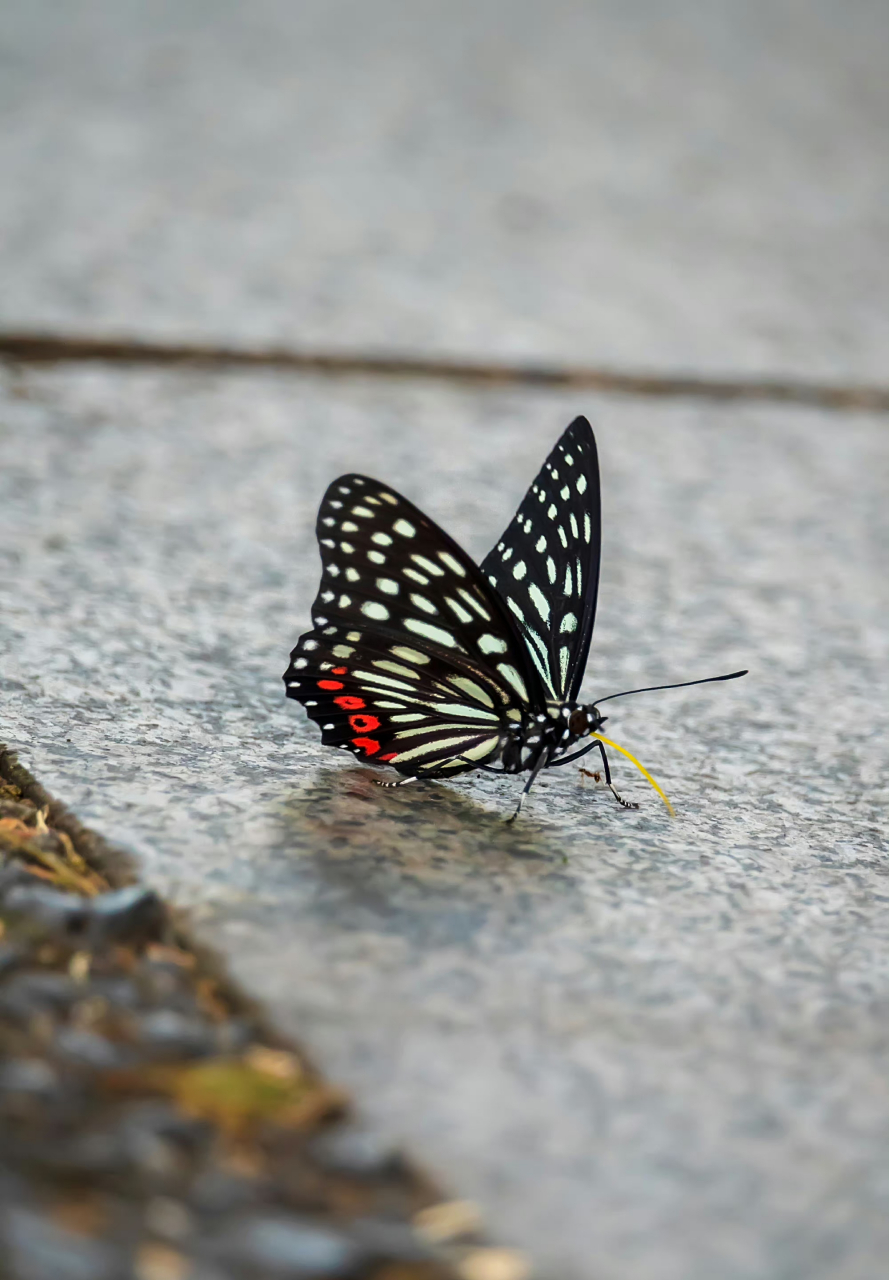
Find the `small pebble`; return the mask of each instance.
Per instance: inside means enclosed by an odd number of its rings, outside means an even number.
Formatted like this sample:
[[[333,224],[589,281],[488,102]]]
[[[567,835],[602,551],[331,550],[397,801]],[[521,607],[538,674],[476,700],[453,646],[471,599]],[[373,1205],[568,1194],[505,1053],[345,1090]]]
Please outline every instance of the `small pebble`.
[[[203,1056],[215,1050],[215,1040],[212,1030],[207,1028],[200,1020],[170,1009],[160,1009],[143,1015],[140,1021],[140,1039],[145,1046],[150,1048],[156,1057],[171,1058]]]
[[[164,1196],[155,1196],[148,1203],[145,1210],[144,1221],[146,1230],[154,1235],[173,1242],[183,1241],[193,1230],[192,1215],[181,1201]]]
[[[125,1056],[119,1047],[100,1035],[94,1032],[76,1027],[63,1027],[57,1033],[54,1044],[56,1052],[73,1064],[91,1067],[98,1070],[108,1070],[119,1068],[125,1062]]]
[[[374,1177],[386,1172],[394,1172],[402,1166],[402,1157],[395,1146],[373,1130],[367,1129],[355,1124],[343,1123],[330,1128],[311,1142],[309,1150],[311,1155],[321,1167],[331,1171],[358,1177]]]
[[[350,1238],[329,1228],[291,1218],[256,1217],[234,1225],[225,1247],[242,1266],[263,1269],[279,1280],[339,1280],[354,1276],[367,1259],[365,1252]]]

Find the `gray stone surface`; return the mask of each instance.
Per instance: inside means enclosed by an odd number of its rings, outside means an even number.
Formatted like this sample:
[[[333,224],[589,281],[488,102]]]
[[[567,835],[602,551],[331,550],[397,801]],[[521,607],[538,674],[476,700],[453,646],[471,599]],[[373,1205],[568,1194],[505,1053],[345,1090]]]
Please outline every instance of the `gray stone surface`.
[[[460,1194],[479,1199],[496,1234],[531,1250],[546,1280],[873,1280],[886,1250],[885,858],[885,522],[886,421],[761,407],[740,410],[289,378],[128,375],[79,370],[7,377],[0,403],[1,736],[83,818],[139,854],[148,881],[192,909],[200,937],[223,950],[233,972],[392,1135],[400,1137]],[[580,409],[596,421],[604,470],[605,562],[589,692],[751,666],[745,682],[616,703],[608,728],[652,769],[678,808],[674,821],[630,768],[617,764],[621,784],[643,807],[628,814],[563,770],[539,784],[521,827],[503,826],[517,783],[484,777],[387,794],[370,785],[371,772],[324,750],[279,679],[316,587],[313,511],[326,482],[342,468],[364,469],[401,487],[479,556],[498,534],[558,431]]]
[[[8,327],[45,326],[157,335],[585,362],[621,367],[884,380],[889,352],[885,53],[889,11],[882,0],[643,0],[493,0],[442,5],[424,0],[257,0],[248,6],[215,0],[29,2],[4,6],[0,19],[0,322]]]

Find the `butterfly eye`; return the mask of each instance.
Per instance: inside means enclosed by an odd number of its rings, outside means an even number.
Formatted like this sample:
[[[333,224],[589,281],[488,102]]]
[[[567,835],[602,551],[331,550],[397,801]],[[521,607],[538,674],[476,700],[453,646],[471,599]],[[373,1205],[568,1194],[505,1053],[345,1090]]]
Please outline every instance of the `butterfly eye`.
[[[580,737],[589,732],[592,727],[589,721],[588,714],[584,709],[577,709],[570,716],[568,722],[568,726],[572,735]]]

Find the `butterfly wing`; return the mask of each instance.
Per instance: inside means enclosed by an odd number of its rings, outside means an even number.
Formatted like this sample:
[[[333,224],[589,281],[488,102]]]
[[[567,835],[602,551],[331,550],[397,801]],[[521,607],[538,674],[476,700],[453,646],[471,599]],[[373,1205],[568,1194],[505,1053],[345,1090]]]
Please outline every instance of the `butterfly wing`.
[[[322,726],[322,742],[350,750],[360,758],[392,764],[403,773],[456,772],[479,763],[496,751],[502,734],[521,720],[523,710],[541,708],[546,697],[521,637],[498,596],[469,557],[438,526],[401,495],[367,476],[347,475],[333,481],[322,500],[317,525],[323,577],[312,609],[313,629],[299,639],[284,677],[287,695],[302,702],[311,718]]]
[[[590,423],[581,415],[570,424],[550,454],[501,539],[481,564],[482,571],[515,617],[529,655],[549,695],[560,701],[576,701],[584,673],[594,624],[598,589],[601,540],[600,482],[596,444]]]

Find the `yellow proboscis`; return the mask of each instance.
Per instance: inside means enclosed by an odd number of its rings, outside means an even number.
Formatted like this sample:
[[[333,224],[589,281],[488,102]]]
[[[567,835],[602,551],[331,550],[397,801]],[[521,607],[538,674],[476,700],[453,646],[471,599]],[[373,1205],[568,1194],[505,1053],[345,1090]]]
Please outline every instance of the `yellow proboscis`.
[[[590,735],[621,753],[632,762],[662,799],[671,816],[676,816],[672,806],[664,792],[652,776],[636,758],[624,747],[598,733],[594,732]]]

